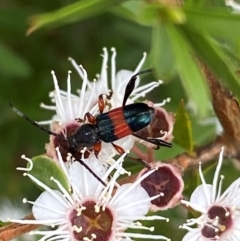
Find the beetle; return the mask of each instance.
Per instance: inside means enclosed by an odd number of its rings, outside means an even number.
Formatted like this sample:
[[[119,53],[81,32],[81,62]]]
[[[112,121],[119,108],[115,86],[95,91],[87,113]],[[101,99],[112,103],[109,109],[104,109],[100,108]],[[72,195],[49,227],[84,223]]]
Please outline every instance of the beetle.
[[[133,91],[138,76],[152,71],[152,69],[147,69],[133,75],[126,86],[122,106],[104,113],[105,104],[103,94],[99,95],[98,105],[100,114],[95,117],[91,113],[86,113],[83,120],[79,119],[75,120],[79,122],[84,122],[80,127],[76,129],[75,133],[66,138],[58,134],[46,129],[38,124],[38,123],[32,120],[26,115],[16,108],[10,103],[11,108],[19,115],[31,123],[47,133],[56,137],[60,140],[67,142],[68,152],[83,165],[99,180],[103,183],[103,181],[81,160],[75,157],[77,153],[84,148],[92,149],[97,157],[101,149],[101,142],[111,143],[120,155],[124,153],[124,149],[113,142],[129,135],[131,135],[153,144],[158,148],[161,146],[170,147],[172,146],[172,144],[159,139],[151,138],[143,138],[134,133],[149,125],[151,121],[154,112],[154,108],[150,107],[144,103],[135,103],[126,105],[127,100]],[[109,100],[111,98],[112,92],[106,96]],[[89,123],[85,123],[87,119]]]
[[[152,71],[152,69],[147,69],[136,74],[132,76],[125,89],[125,93],[121,107],[116,108],[104,113],[103,112],[105,105],[102,94],[99,97],[98,103],[100,114],[95,117],[88,113],[85,114],[84,119],[85,121],[87,119],[89,123],[83,125],[77,129],[75,134],[71,136],[68,139],[69,146],[71,151],[83,149],[85,147],[89,149],[93,148],[95,154],[97,157],[101,149],[101,141],[112,144],[119,154],[123,154],[124,152],[123,148],[115,144],[113,142],[129,135],[133,135],[138,138],[156,145],[158,149],[160,146],[171,147],[172,144],[159,139],[153,138],[144,138],[134,133],[140,130],[149,125],[152,119],[152,116],[154,112],[154,108],[150,107],[144,103],[135,103],[127,105],[126,106],[126,102],[129,97],[134,89],[136,80],[138,75],[144,74]],[[112,93],[106,97],[110,99]]]

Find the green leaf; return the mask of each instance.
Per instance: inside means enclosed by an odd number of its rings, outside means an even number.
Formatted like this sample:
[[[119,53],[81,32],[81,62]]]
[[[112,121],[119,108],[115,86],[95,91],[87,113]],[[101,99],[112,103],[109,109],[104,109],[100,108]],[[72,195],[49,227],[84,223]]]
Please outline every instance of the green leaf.
[[[111,9],[110,12],[118,16],[126,19],[140,24],[143,25],[151,26],[153,19],[155,23],[155,21],[154,16],[152,14],[149,20],[149,17],[145,15],[144,9],[149,5],[142,1],[127,1],[122,4],[118,6]]]
[[[184,7],[196,7],[194,8],[198,7],[203,6],[205,1],[206,0],[185,0],[184,3]]]
[[[2,57],[0,59],[0,70],[1,74],[5,75],[9,77],[11,76],[14,77],[28,77],[31,73],[31,68],[29,64],[25,59],[23,56],[21,56],[15,52],[14,52],[6,45],[2,42],[0,40],[0,52]]]
[[[63,25],[85,19],[101,13],[106,11],[111,7],[115,5],[124,1],[126,0],[81,0],[83,1],[78,1],[68,5],[67,6],[52,12],[36,15],[30,18],[30,26],[28,30],[27,29],[27,34],[29,34],[38,29],[44,27],[54,27]]]
[[[141,25],[142,21],[139,22],[139,19],[136,13],[137,12],[133,12],[129,9],[122,5],[119,6],[111,9],[110,12],[120,17],[127,19],[127,20],[140,23]]]
[[[194,8],[190,9],[184,9],[187,18],[187,22],[186,25],[194,31],[198,33],[206,33],[226,39],[231,38],[235,38],[240,35],[240,15],[238,14],[232,14],[225,8],[213,8],[213,6],[210,10],[205,8],[203,9],[198,9]]]
[[[186,19],[185,13],[182,10],[182,8],[171,6],[170,7],[165,4],[157,3],[155,3],[151,4],[146,4],[144,8],[142,8],[142,11],[139,16],[147,22],[156,23],[156,19],[157,20],[160,22],[164,22],[168,21],[177,24],[181,24],[185,23]]]
[[[213,39],[205,37],[205,36],[190,31],[186,31],[186,34],[194,47],[195,52],[200,59],[212,70],[218,79],[222,81],[226,87],[233,91],[233,93],[239,97],[240,97],[240,80],[238,76],[236,74],[236,68],[233,63],[230,60],[225,54],[223,50]]]
[[[0,227],[3,227],[10,224],[10,222],[4,222],[0,220]],[[0,240],[1,240],[1,239],[0,238]]]
[[[53,189],[59,190],[59,189],[55,182],[49,179],[52,177],[59,181],[64,188],[68,191],[70,190],[69,184],[66,176],[62,170],[62,168],[52,159],[43,155],[41,155],[32,158],[33,166],[32,170],[28,172],[42,182],[50,188]]]
[[[199,181],[199,172],[197,168],[196,169],[192,169],[185,172],[184,175],[185,184],[184,189],[184,194],[189,197],[190,197],[192,193],[196,188],[198,186],[202,183],[200,182]],[[197,217],[198,213],[197,212],[193,210],[189,210],[191,214],[193,217]]]
[[[195,60],[193,54],[192,56],[193,51],[190,44],[188,40],[184,35],[181,28],[177,28],[177,27],[169,24],[167,29],[171,43],[172,49],[175,57],[177,70],[180,77],[181,77],[182,83],[189,98],[194,101],[197,106],[197,110],[200,116],[206,116],[208,112],[209,106],[209,94],[206,82],[200,69]]]
[[[178,108],[175,119],[174,129],[173,132],[174,138],[174,142],[176,143],[186,150],[189,154],[193,154],[193,140],[191,123],[189,117],[189,116],[185,109],[183,100],[181,101]]]
[[[152,65],[157,72],[158,76],[164,80],[172,78],[175,72],[175,59],[173,55],[172,49],[170,45],[170,41],[164,24],[158,24],[153,27],[152,42],[151,50],[150,55],[150,60],[152,64]]]
[[[146,3],[142,1],[128,1],[120,6],[113,9],[111,11],[120,16],[132,21],[137,22],[143,25],[150,26],[154,25],[157,22],[164,22],[169,21],[178,24],[182,24],[186,21],[186,17],[184,12],[183,12],[181,8],[170,6],[172,7],[168,7],[167,5],[159,3],[151,3],[153,4]]]

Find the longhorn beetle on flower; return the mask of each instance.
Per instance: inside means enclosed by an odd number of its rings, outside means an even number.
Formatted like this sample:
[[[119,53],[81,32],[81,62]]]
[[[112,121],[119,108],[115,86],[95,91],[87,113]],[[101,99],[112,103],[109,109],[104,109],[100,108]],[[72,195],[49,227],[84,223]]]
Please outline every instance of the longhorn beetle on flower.
[[[171,147],[172,144],[156,138],[143,138],[134,133],[149,125],[151,121],[154,108],[150,107],[144,103],[135,103],[126,105],[126,102],[134,89],[136,80],[138,75],[144,74],[152,71],[152,69],[148,69],[137,73],[131,77],[126,87],[124,96],[122,106],[103,113],[105,105],[102,93],[99,97],[98,103],[100,114],[95,117],[91,113],[86,113],[84,117],[84,122],[88,120],[89,123],[84,123],[80,126],[76,129],[75,133],[68,137],[66,137],[48,130],[41,126],[36,122],[32,120],[26,115],[16,108],[10,103],[11,108],[19,115],[31,123],[47,133],[56,137],[60,140],[66,142],[68,147],[68,152],[78,161],[84,166],[100,181],[105,185],[105,183],[89,168],[85,162],[75,156],[84,148],[92,149],[97,157],[101,149],[101,142],[111,143],[119,154],[124,154],[124,149],[113,142],[127,136],[132,135],[147,142],[154,144],[158,149],[160,146]],[[111,98],[111,92],[106,98]],[[76,119],[76,121],[82,122],[82,119]]]

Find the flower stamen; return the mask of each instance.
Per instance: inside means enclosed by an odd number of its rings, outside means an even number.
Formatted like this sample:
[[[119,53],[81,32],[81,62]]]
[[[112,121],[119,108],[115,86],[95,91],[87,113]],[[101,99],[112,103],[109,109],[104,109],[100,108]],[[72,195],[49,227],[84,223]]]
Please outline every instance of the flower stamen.
[[[30,166],[25,168],[21,167],[17,167],[16,170],[27,172],[31,171],[33,167],[33,163],[31,159],[28,158],[24,155],[22,155],[21,158],[27,161],[29,165]]]

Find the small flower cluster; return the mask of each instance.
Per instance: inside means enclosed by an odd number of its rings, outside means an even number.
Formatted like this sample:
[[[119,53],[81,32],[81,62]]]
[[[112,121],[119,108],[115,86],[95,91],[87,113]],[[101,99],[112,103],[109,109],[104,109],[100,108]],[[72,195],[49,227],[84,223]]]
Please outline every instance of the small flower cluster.
[[[51,227],[53,229],[31,231],[30,234],[42,235],[41,240],[106,240],[130,240],[135,238],[169,240],[166,236],[158,234],[143,234],[141,230],[152,232],[154,228],[143,225],[140,221],[149,220],[163,220],[168,221],[168,219],[158,215],[146,216],[149,211],[165,210],[176,206],[182,198],[183,182],[179,169],[169,164],[154,162],[150,163],[151,160],[141,160],[146,167],[139,174],[135,181],[131,183],[127,177],[121,186],[118,181],[123,174],[131,175],[122,165],[124,160],[133,147],[137,148],[135,144],[139,137],[145,141],[141,142],[151,149],[157,143],[167,143],[173,139],[172,133],[174,120],[173,115],[165,111],[162,107],[169,99],[165,100],[161,103],[155,104],[149,101],[144,104],[148,110],[151,110],[151,121],[147,128],[142,129],[133,136],[125,130],[123,138],[119,137],[114,143],[108,143],[95,139],[102,145],[92,147],[87,145],[79,130],[89,131],[88,139],[95,138],[91,126],[95,125],[100,115],[109,118],[110,113],[115,113],[117,108],[123,113],[122,104],[126,100],[126,106],[134,103],[139,97],[143,97],[153,89],[160,85],[161,81],[152,82],[139,87],[139,73],[141,69],[146,57],[146,53],[134,71],[122,70],[116,73],[116,50],[112,48],[111,67],[111,79],[109,87],[107,73],[108,53],[106,48],[103,48],[103,62],[100,74],[93,81],[89,81],[87,73],[83,67],[70,58],[70,61],[82,80],[82,87],[74,95],[71,90],[71,72],[69,71],[67,81],[67,91],[60,90],[54,70],[52,73],[55,90],[49,94],[53,105],[40,104],[42,108],[55,111],[53,119],[39,122],[40,125],[50,124],[50,141],[46,146],[47,157],[57,164],[63,174],[65,182],[59,181],[54,172],[50,177],[50,181],[55,187],[42,179],[41,174],[34,172],[36,161],[23,156],[28,162],[28,168],[18,168],[44,191],[35,202],[24,199],[24,203],[29,203],[33,205],[32,210],[35,220],[21,220],[11,219],[11,221],[26,224],[38,224]],[[112,115],[110,119],[116,123],[112,126],[122,128],[120,115],[117,121]],[[128,87],[130,79],[134,78],[135,85]],[[115,155],[121,153],[120,158],[116,159]],[[140,231],[130,232],[135,229]]]
[[[36,201],[30,201],[25,198],[24,203],[32,204],[32,210],[35,220],[25,220],[13,219],[9,221],[25,224],[34,224],[43,225],[46,229],[30,231],[30,235],[41,235],[41,240],[83,241],[123,241],[138,238],[144,239],[171,240],[160,234],[153,234],[154,227],[149,227],[143,224],[142,221],[169,221],[168,218],[157,215],[147,215],[149,211],[153,212],[166,210],[174,207],[181,202],[185,206],[201,213],[200,217],[187,220],[180,228],[188,230],[182,241],[213,241],[222,240],[237,241],[240,234],[238,223],[240,219],[239,206],[240,177],[221,195],[221,191],[223,176],[220,176],[220,183],[218,184],[219,174],[223,158],[223,151],[222,149],[212,185],[206,184],[201,167],[199,165],[199,173],[202,183],[193,193],[189,201],[182,200],[182,193],[184,185],[180,169],[173,165],[154,161],[152,156],[154,144],[171,142],[173,138],[172,131],[175,117],[161,107],[168,99],[160,103],[145,102],[145,106],[152,111],[151,120],[147,127],[125,135],[112,143],[107,143],[101,140],[95,140],[102,143],[96,147],[87,146],[87,141],[79,133],[85,127],[94,126],[98,116],[110,116],[115,123],[112,127],[121,126],[122,118],[116,120],[109,114],[119,110],[123,112],[122,103],[126,100],[126,106],[133,104],[137,99],[144,96],[159,85],[161,81],[153,82],[139,87],[139,74],[146,57],[145,53],[137,68],[133,71],[122,70],[116,73],[116,51],[112,48],[111,67],[111,82],[109,87],[107,74],[108,52],[104,47],[101,72],[94,81],[89,81],[87,73],[83,67],[78,65],[73,59],[69,59],[83,82],[80,90],[73,94],[71,90],[71,72],[68,73],[67,84],[67,91],[60,90],[57,79],[53,70],[52,73],[55,89],[50,95],[53,105],[40,104],[43,108],[55,111],[52,120],[42,121],[34,124],[50,124],[50,141],[46,146],[46,155],[30,159],[25,156],[21,157],[28,162],[28,168],[18,168],[38,186],[43,191]],[[123,163],[131,150],[138,158],[128,158],[140,160],[145,166],[133,180],[130,172],[123,167]],[[36,159],[41,159],[41,165],[50,160],[49,168],[43,172],[36,172],[35,167],[39,165]],[[133,75],[136,82],[131,91],[125,89]],[[91,132],[92,128],[83,130],[86,134],[89,130],[89,139],[93,138],[96,133]],[[139,138],[144,140],[139,142],[147,147],[146,154],[138,145]],[[50,172],[47,181],[43,176]],[[129,98],[125,98],[126,92],[129,92]],[[115,157],[120,153],[120,158]]]
[[[221,175],[219,179],[220,170],[222,165],[224,148],[222,148],[219,159],[218,164],[214,176],[212,185],[206,183],[202,170],[200,162],[199,169],[199,173],[202,184],[195,189],[191,196],[189,201],[182,200],[181,202],[187,206],[200,213],[201,213],[201,216],[197,218],[188,219],[186,223],[179,227],[190,231],[184,236],[183,241],[190,241],[194,240],[199,241],[201,240],[206,241],[235,241],[239,240],[240,231],[239,227],[240,217],[240,177],[235,181],[221,194],[222,184],[224,178],[225,177]],[[192,227],[197,225],[197,227]],[[218,182],[220,178],[220,182]]]

